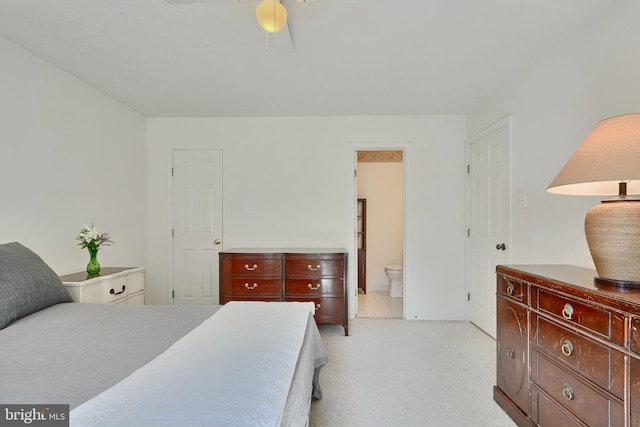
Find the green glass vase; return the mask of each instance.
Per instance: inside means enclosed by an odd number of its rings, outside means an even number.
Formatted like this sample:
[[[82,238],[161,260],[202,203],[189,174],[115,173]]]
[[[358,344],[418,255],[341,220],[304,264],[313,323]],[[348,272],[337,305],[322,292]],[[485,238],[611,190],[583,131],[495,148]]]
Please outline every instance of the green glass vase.
[[[98,248],[87,247],[90,255],[90,259],[87,265],[86,269],[87,273],[91,276],[98,275],[100,271],[101,267],[97,259]]]

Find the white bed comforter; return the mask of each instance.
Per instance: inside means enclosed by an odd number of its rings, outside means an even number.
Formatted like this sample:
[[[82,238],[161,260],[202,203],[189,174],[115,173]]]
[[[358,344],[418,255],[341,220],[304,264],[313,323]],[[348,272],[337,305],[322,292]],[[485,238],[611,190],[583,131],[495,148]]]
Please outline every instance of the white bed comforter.
[[[303,341],[309,315],[314,309],[313,303],[230,302],[156,358],[113,387],[74,409],[69,416],[71,426],[231,426],[279,426],[287,396]]]

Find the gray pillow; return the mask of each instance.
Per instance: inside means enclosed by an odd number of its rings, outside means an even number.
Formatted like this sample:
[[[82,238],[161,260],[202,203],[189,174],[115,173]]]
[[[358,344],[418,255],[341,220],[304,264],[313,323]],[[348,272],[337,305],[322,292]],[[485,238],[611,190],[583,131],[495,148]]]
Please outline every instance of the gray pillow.
[[[19,243],[15,242],[0,245],[0,330],[15,320],[57,303],[73,301],[68,292],[63,286],[58,276],[39,256]]]

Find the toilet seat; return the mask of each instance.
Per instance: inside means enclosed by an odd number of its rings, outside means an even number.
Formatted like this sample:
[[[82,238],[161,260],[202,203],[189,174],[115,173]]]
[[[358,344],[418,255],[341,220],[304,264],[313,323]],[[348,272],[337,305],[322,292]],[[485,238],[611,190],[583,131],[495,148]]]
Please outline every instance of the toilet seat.
[[[402,271],[402,265],[397,264],[391,264],[393,265],[388,265],[384,268],[387,270],[394,271]]]

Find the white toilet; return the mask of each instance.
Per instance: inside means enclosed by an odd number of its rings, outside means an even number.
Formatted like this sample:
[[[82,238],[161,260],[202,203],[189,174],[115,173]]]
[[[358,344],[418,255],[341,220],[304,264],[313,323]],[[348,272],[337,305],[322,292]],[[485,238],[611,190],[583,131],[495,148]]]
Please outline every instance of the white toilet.
[[[389,280],[389,297],[403,297],[403,271],[402,265],[396,264],[392,264],[385,267],[385,272]]]

